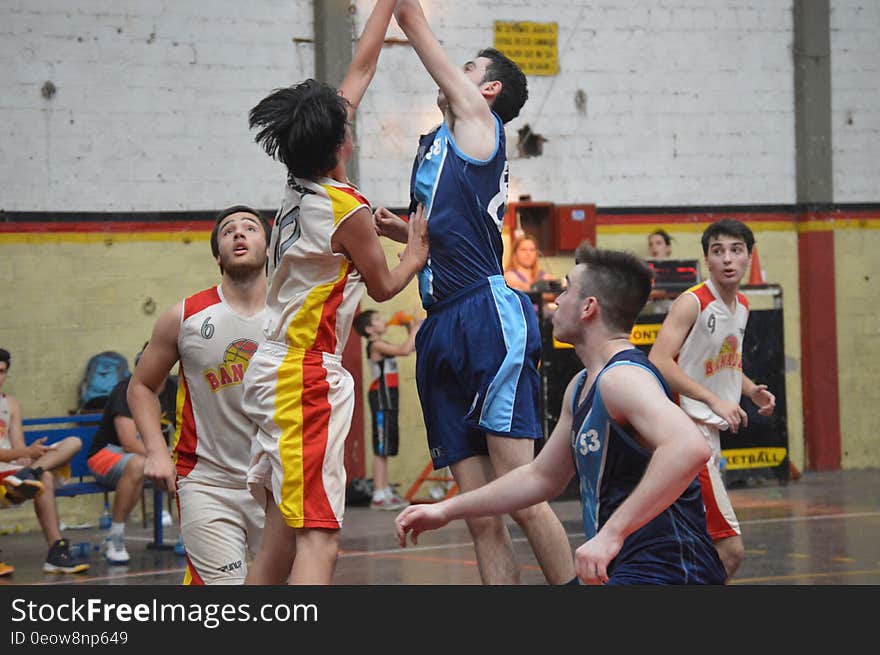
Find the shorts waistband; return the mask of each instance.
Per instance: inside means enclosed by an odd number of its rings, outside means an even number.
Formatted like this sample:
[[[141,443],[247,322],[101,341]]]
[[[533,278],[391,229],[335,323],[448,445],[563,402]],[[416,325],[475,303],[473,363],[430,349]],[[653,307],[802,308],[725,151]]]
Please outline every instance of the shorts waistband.
[[[303,356],[304,361],[317,361],[341,365],[341,356],[334,353],[313,349],[305,349],[296,347],[286,343],[267,340],[261,343],[258,348],[258,352],[262,352],[274,358],[284,358],[291,354]]]
[[[425,312],[429,315],[441,312],[465,298],[470,296],[483,289],[492,285],[493,281],[500,281],[506,284],[502,275],[495,275],[481,279],[474,283],[457,291],[449,296],[427,307]]]

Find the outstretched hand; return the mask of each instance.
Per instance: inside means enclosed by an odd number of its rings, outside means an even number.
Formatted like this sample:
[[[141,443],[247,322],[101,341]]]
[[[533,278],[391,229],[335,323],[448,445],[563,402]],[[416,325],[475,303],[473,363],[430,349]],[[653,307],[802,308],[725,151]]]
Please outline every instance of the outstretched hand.
[[[768,416],[772,414],[775,408],[775,396],[768,390],[767,385],[760,384],[755,386],[750,395],[750,398],[758,408],[758,413],[764,416]]]
[[[423,266],[426,263],[428,255],[428,240],[427,219],[425,215],[424,206],[419,204],[414,212],[410,215],[410,219],[407,225],[407,233],[406,246],[403,252],[400,256],[401,260],[411,258],[417,262],[419,267]]]
[[[417,544],[418,537],[422,532],[442,527],[449,522],[444,516],[442,509],[442,503],[434,504],[417,504],[406,507],[395,519],[395,532],[400,547],[406,547],[406,539],[407,533],[411,534],[411,544]]]

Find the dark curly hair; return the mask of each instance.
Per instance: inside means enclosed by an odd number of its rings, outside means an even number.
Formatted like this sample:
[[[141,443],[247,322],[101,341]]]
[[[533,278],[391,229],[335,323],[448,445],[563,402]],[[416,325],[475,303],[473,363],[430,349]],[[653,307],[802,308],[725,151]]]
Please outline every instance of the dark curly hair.
[[[251,129],[261,128],[255,139],[269,155],[285,164],[290,175],[301,178],[314,179],[333,169],[338,163],[338,149],[344,142],[348,117],[346,101],[331,86],[313,79],[309,79],[290,87],[277,89],[258,103],[249,113],[249,125]]]
[[[480,84],[491,81],[501,81],[502,89],[492,105],[492,109],[500,118],[504,124],[517,117],[528,98],[527,80],[525,75],[516,63],[499,51],[493,48],[485,48],[478,53],[478,57],[484,57],[491,60]]]
[[[755,241],[754,235],[748,226],[740,221],[732,218],[722,218],[709,225],[704,231],[701,237],[701,244],[704,255],[708,255],[710,239],[722,236],[727,236],[741,239],[745,244],[747,248],[747,252],[751,254]]]

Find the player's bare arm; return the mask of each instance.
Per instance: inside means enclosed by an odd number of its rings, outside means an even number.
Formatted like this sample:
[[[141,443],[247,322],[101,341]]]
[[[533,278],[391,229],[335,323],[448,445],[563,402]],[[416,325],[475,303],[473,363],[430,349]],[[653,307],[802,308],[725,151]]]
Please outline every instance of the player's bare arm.
[[[741,423],[744,427],[747,423],[747,415],[738,404],[723,400],[687,375],[680,367],[675,359],[699,316],[699,302],[690,294],[682,294],[673,303],[650,351],[649,359],[661,372],[671,389],[675,392],[705,403],[716,414],[727,422],[732,432],[737,432]]]
[[[417,333],[420,322],[415,322],[408,326],[409,332],[407,340],[398,344],[390,343],[381,339],[372,342],[371,349],[371,360],[378,361],[383,357],[395,357],[408,355],[415,351],[415,337]]]
[[[359,209],[338,227],[332,239],[333,251],[346,253],[360,273],[365,283],[368,294],[379,303],[387,300],[401,291],[424,265],[427,259],[428,249],[427,222],[424,215],[423,207],[419,207],[409,222],[407,244],[396,267],[389,270],[385,254],[374,228],[372,215],[367,208]]]
[[[466,154],[477,159],[487,159],[495,149],[495,120],[481,89],[458,67],[451,62],[431,29],[418,0],[398,0],[394,13],[397,21],[428,72],[446,97],[449,115],[447,121],[459,148]],[[501,82],[493,81],[482,86],[497,93]],[[465,66],[475,67],[475,62],[469,62]]]
[[[408,231],[407,222],[401,217],[384,207],[378,207],[373,213],[375,227],[377,234],[381,237],[385,237],[401,243],[406,243]]]
[[[124,451],[142,455],[146,455],[145,446],[139,437],[135,422],[131,417],[119,415],[113,419],[115,429],[120,445]]]
[[[25,440],[23,428],[23,414],[20,402],[13,396],[7,395],[7,399],[9,411],[10,421],[7,434],[11,445],[14,447],[25,447]]]
[[[141,355],[128,387],[127,397],[132,416],[142,437],[146,453],[146,459],[144,469],[145,477],[172,494],[176,491],[176,472],[161,427],[161,409],[157,394],[179,357],[177,344],[183,303],[177,303],[159,317],[154,327],[149,343]]]
[[[49,437],[42,437],[37,439],[28,446],[14,447],[7,449],[0,449],[0,461],[5,462],[17,462],[22,463],[27,460],[28,464],[32,461],[37,459],[44,454],[53,448],[44,444]]]
[[[417,544],[418,537],[422,532],[439,528],[456,519],[505,514],[556,497],[562,492],[574,473],[574,467],[570,452],[569,435],[572,423],[571,404],[577,375],[569,384],[564,395],[560,416],[549,439],[534,460],[477,489],[438,503],[411,505],[403,510],[395,520],[395,532],[400,546],[405,547],[408,532],[413,544]]]
[[[689,417],[665,395],[659,383],[651,373],[634,366],[619,366],[605,372],[599,382],[599,391],[611,417],[622,427],[631,426],[642,439],[642,445],[653,453],[641,480],[632,493],[609,518],[595,537],[576,550],[575,559],[578,576],[583,582],[592,584],[603,583],[608,580],[607,567],[619,552],[626,537],[653,519],[681,495],[710,457],[711,451]]]
[[[53,447],[44,445],[45,438],[37,440],[30,445],[26,445],[23,428],[23,414],[20,402],[13,396],[7,395],[7,401],[9,410],[10,422],[7,435],[12,448],[6,452],[9,457],[0,461],[13,461],[23,466],[28,466],[45,453]]]
[[[376,71],[378,58],[383,46],[385,36],[394,10],[395,0],[378,0],[366,22],[354,55],[338,91],[348,101],[348,113],[350,119],[358,106]]]

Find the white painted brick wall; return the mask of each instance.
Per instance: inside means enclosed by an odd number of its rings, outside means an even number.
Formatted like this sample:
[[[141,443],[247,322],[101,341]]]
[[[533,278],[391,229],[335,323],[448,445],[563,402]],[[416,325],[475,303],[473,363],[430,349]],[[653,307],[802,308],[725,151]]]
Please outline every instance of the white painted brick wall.
[[[880,197],[880,41],[880,4],[874,0],[831,0],[832,135],[834,200],[838,202],[877,202]]]
[[[488,3],[449,2],[429,4],[438,16],[428,16],[452,58],[463,63],[481,46],[492,44],[492,20],[528,20],[559,23],[559,76],[529,78],[530,98],[520,117],[508,125],[511,160],[511,199],[528,192],[533,199],[563,202],[591,201],[601,205],[750,203],[793,203],[795,187],[791,44],[793,39],[791,5],[788,0],[765,2],[679,1],[669,2],[542,2],[540,12],[533,3],[500,0],[487,9]],[[380,116],[375,123],[395,125],[401,94],[413,113],[406,121],[413,136],[408,143],[399,136],[361,140],[362,170],[368,193],[373,185],[383,194],[404,193],[416,132],[437,122],[433,86],[406,47],[387,48],[364,108]],[[516,131],[526,123],[548,139],[541,158],[516,159]],[[575,109],[574,94],[580,88],[588,95],[586,115]],[[394,165],[402,139],[405,160]],[[386,182],[391,165],[401,179]],[[383,173],[370,184],[374,163]],[[357,3],[365,11],[371,2]]]
[[[311,42],[294,43],[293,39],[313,39],[312,3],[268,0],[245,3],[235,0],[145,2],[136,0],[8,0],[0,5],[0,208],[7,210],[155,210],[212,209],[239,201],[271,208],[278,199],[282,170],[257,148],[247,127],[247,111],[271,89],[304,78],[314,71],[314,48]],[[39,88],[49,79],[57,86],[57,95],[49,101],[42,99]]]
[[[279,200],[284,171],[254,144],[246,112],[270,90],[311,76],[315,67],[311,0],[138,1],[134,0],[6,0],[0,9],[0,210],[154,210],[211,209],[239,201],[273,208]],[[538,7],[530,0],[429,0],[424,3],[432,25],[454,62],[463,62],[493,40],[493,19],[558,22],[560,75],[529,78],[531,96],[521,115],[508,126],[512,198],[527,192],[536,200],[597,203],[604,206],[795,202],[792,0],[692,0],[616,1],[546,0]],[[877,4],[864,0],[832,0],[835,182],[837,201],[878,201],[880,106]],[[408,45],[388,45],[382,53],[378,72],[359,114],[360,185],[374,203],[399,206],[406,202],[410,166],[417,135],[439,121],[434,85]],[[548,139],[541,158],[516,158],[516,131],[526,123]],[[357,0],[355,21],[358,34],[374,0]],[[49,79],[59,88],[56,97],[43,100],[39,88]],[[587,113],[576,110],[573,96],[580,89],[587,94]],[[394,24],[390,36],[403,37]]]

